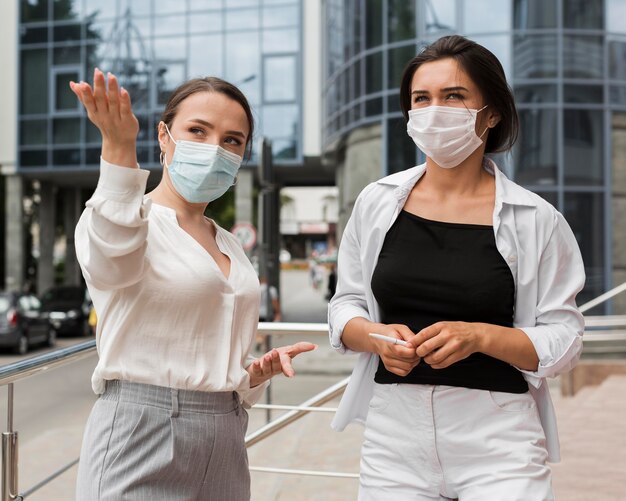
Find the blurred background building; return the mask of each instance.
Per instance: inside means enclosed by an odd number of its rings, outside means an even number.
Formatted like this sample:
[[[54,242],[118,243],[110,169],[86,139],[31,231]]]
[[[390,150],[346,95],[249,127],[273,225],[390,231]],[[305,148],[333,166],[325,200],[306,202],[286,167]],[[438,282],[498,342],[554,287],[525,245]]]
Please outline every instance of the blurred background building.
[[[324,12],[325,47],[324,78],[323,149],[328,162],[335,164],[340,196],[340,227],[346,222],[358,192],[367,182],[420,163],[423,159],[410,140],[399,108],[398,87],[405,64],[421,47],[446,34],[461,33],[490,49],[500,59],[516,96],[521,123],[521,136],[512,156],[497,159],[501,167],[512,179],[544,197],[564,214],[576,234],[586,264],[587,285],[579,297],[580,304],[626,281],[626,26],[626,1],[618,0],[326,0]],[[605,304],[607,314],[614,307],[626,312],[626,301]]]
[[[517,98],[522,132],[514,154],[497,158],[508,176],[550,201],[566,216],[581,246],[589,276],[580,303],[626,281],[626,141],[626,0],[179,0],[11,0],[3,3],[0,37],[5,78],[0,79],[0,148],[1,232],[5,237],[0,254],[0,275],[8,288],[21,288],[30,281],[40,292],[55,281],[76,282],[81,278],[73,253],[73,227],[96,182],[100,147],[98,135],[67,86],[69,80],[91,80],[94,66],[117,74],[131,94],[141,127],[138,143],[139,163],[154,172],[149,179],[152,186],[161,178],[155,129],[168,94],[185,78],[213,74],[237,84],[251,101],[258,123],[258,135],[271,138],[276,186],[337,186],[336,199],[326,201],[340,216],[294,223],[294,193],[277,197],[284,204],[282,245],[298,257],[325,239],[327,251],[332,252],[335,227],[339,238],[358,192],[369,182],[424,160],[409,138],[399,109],[398,84],[405,65],[424,45],[446,34],[461,33],[488,47],[500,59]],[[232,191],[217,204],[228,226],[235,222],[256,222],[258,145]],[[626,300],[605,303],[595,314],[626,310]],[[328,234],[309,233],[324,228]]]

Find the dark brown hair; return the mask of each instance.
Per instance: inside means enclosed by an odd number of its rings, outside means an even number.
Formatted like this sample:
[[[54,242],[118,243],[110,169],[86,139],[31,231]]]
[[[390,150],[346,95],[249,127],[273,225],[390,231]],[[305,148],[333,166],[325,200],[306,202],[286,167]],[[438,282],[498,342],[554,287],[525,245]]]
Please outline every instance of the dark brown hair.
[[[446,58],[453,58],[477,86],[486,104],[495,109],[500,114],[500,122],[489,131],[485,152],[489,153],[509,150],[516,141],[519,130],[519,121],[512,92],[506,80],[505,74],[501,64],[494,54],[479,44],[459,35],[453,35],[440,38],[426,47],[408,63],[403,73],[400,88],[400,99],[401,109],[405,119],[408,120],[408,113],[411,109],[411,81],[416,71],[422,64]]]
[[[249,132],[246,142],[246,157],[249,158],[251,154],[252,141],[254,129],[254,120],[251,108],[244,94],[234,85],[226,81],[216,77],[193,78],[185,82],[175,89],[170,96],[160,119],[170,128],[176,115],[181,102],[191,95],[200,92],[214,92],[222,94],[228,97],[241,105],[247,117],[249,124]]]

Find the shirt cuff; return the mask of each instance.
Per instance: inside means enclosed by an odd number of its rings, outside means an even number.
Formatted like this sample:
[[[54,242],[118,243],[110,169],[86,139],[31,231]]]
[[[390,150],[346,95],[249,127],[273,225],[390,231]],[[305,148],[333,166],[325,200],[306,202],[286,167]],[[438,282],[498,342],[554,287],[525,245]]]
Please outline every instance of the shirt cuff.
[[[150,172],[139,168],[134,168],[124,167],[110,163],[101,158],[100,165],[100,174],[95,194],[101,195],[107,199],[121,202],[130,203],[137,201],[141,202],[145,193],[147,182]]]

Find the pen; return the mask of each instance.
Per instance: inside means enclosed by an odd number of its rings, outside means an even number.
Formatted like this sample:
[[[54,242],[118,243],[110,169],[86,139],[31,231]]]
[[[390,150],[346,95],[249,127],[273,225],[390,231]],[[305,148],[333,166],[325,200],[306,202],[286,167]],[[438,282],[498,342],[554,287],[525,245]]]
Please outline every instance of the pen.
[[[375,333],[369,333],[369,337],[370,336],[374,338],[382,340],[386,342],[398,345],[405,346],[409,343],[401,339],[391,337]]]

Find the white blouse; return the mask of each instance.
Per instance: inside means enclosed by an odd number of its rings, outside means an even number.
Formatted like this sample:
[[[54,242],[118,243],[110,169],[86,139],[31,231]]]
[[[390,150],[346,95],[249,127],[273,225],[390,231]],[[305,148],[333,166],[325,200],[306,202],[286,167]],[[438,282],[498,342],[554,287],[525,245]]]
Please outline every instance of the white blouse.
[[[245,404],[251,405],[258,400],[267,384],[250,389],[249,376],[245,369],[254,359],[249,354],[258,326],[259,284],[255,271],[234,235],[216,225],[216,241],[220,250],[230,258],[231,265],[228,279],[208,252],[178,224],[175,210],[152,202],[145,194],[148,171],[117,166],[101,160],[100,176],[97,187],[78,223],[75,235],[77,256],[98,316],[96,340],[99,360],[92,377],[93,390],[99,394],[105,390],[105,380],[119,379],[180,389],[215,392],[237,391]]]
[[[549,461],[558,462],[560,457],[556,417],[545,378],[563,373],[575,366],[581,354],[584,320],[576,305],[576,296],[585,284],[584,266],[576,239],[562,215],[543,199],[506,178],[493,161],[485,157],[483,164],[485,170],[494,176],[496,185],[493,224],[496,246],[510,268],[516,284],[514,326],[524,331],[534,346],[540,362],[536,371],[520,370],[529,385],[529,391],[536,401],[542,425],[546,434]],[[374,322],[380,322],[381,314],[371,288],[371,279],[387,232],[396,219],[416,183],[426,171],[426,164],[421,165],[386,177],[367,186],[360,194],[343,234],[338,256],[338,276],[337,291],[329,305],[330,344],[340,353],[350,352],[341,340],[343,329],[352,318],[363,317]],[[361,353],[332,423],[333,429],[342,430],[350,421],[365,422],[374,385],[374,375],[378,366],[378,356],[372,353]]]

